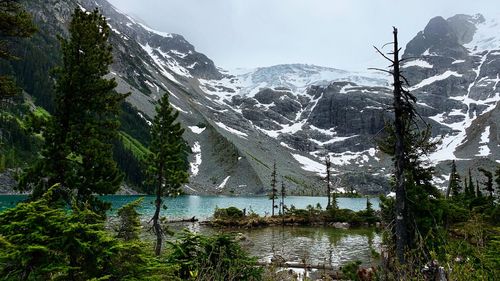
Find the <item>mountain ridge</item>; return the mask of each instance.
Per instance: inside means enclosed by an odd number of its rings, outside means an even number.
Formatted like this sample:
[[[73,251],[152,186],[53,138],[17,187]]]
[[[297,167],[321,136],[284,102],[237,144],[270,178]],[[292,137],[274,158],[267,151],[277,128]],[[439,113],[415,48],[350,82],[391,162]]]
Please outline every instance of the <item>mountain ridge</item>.
[[[383,75],[363,72],[354,72],[306,64],[287,64],[243,70],[229,71],[220,68],[180,35],[156,31],[120,12],[104,0],[61,1],[51,0],[45,7],[40,1],[25,2],[48,37],[55,32],[64,33],[72,8],[92,9],[97,6],[105,15],[112,30],[110,41],[113,46],[115,59],[109,75],[118,81],[117,91],[124,93],[132,92],[127,101],[137,109],[137,114],[149,122],[153,116],[155,103],[166,90],[171,91],[171,103],[180,113],[180,120],[186,129],[185,137],[194,152],[189,158],[192,176],[185,190],[195,194],[265,194],[269,189],[272,162],[276,162],[280,173],[291,191],[297,194],[323,194],[324,157],[328,155],[332,160],[337,181],[335,187],[341,190],[353,189],[367,194],[388,193],[391,158],[380,152],[376,146],[376,139],[382,137],[385,122],[392,117],[388,110],[391,103],[390,83]],[[449,173],[448,160],[455,159],[461,172],[480,163],[488,168],[498,163],[500,157],[498,119],[500,44],[495,43],[500,37],[490,36],[493,23],[481,16],[457,15],[447,19],[436,17],[407,44],[403,57],[408,59],[402,67],[418,100],[417,107],[422,116],[433,125],[434,137],[443,136],[443,145],[429,159],[438,165],[435,183],[444,187]]]

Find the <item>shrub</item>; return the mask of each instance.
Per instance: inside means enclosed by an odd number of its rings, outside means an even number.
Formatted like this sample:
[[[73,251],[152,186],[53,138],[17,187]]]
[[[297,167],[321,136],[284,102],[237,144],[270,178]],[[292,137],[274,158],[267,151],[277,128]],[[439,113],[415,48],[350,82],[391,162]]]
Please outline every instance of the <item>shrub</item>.
[[[180,234],[178,241],[170,242],[173,248],[172,254],[168,258],[168,262],[179,265],[178,276],[183,280],[240,280],[244,281],[261,280],[262,270],[261,268],[256,267],[256,259],[250,257],[230,235],[224,234],[212,236],[208,237],[192,233],[186,230]]]
[[[230,219],[230,220],[243,218],[244,216],[243,211],[235,207],[230,207],[226,208],[216,208],[215,212],[214,213],[214,218],[219,219]]]

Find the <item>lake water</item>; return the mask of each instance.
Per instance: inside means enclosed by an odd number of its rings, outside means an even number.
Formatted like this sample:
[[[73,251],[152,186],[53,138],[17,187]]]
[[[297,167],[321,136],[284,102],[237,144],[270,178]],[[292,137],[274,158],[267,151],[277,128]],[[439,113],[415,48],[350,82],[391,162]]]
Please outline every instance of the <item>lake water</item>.
[[[201,196],[190,195],[173,198],[164,198],[164,202],[167,207],[161,214],[171,219],[175,219],[190,218],[194,216],[199,219],[205,220],[211,217],[216,207],[225,208],[232,206],[251,212],[252,211],[260,215],[265,215],[271,212],[271,202],[267,197],[259,196],[231,197],[233,196]],[[111,216],[120,207],[139,198],[145,197],[138,211],[145,217],[151,217],[154,212],[154,196],[133,196],[111,195],[109,196],[102,196],[103,201],[112,202]],[[324,209],[327,204],[327,197],[290,196],[285,198],[285,204],[289,207],[292,205],[298,208],[305,208],[309,205],[315,206],[319,203]],[[340,208],[345,208],[357,211],[362,210],[366,208],[366,198],[338,198],[337,202]],[[14,207],[17,202],[27,199],[26,195],[0,195],[0,211],[6,208]],[[379,198],[370,198],[374,209],[379,209]]]
[[[244,246],[249,253],[263,261],[268,262],[272,256],[278,255],[291,262],[306,262],[312,264],[324,264],[337,267],[350,261],[359,260],[368,266],[374,261],[371,256],[372,249],[379,251],[381,235],[372,229],[351,229],[345,230],[328,227],[288,227],[275,226],[270,227],[251,229],[239,229],[230,231],[243,233],[251,242]],[[190,218],[194,216],[202,220],[210,219],[216,207],[224,208],[233,206],[263,215],[270,211],[271,201],[264,197],[249,196],[243,197],[217,196],[181,196],[176,198],[165,198],[166,210],[162,210],[162,215],[172,219]],[[142,214],[142,221],[149,221],[154,211],[154,196],[102,196],[102,199],[112,203],[111,217],[123,205],[139,198],[145,197],[138,211]],[[319,203],[324,208],[327,202],[327,197],[317,197],[290,196],[285,199],[285,204],[289,206],[293,205],[298,208],[305,208],[309,205],[315,206]],[[192,231],[208,234],[218,232],[225,232],[229,230],[212,228],[196,223],[179,223],[169,226],[175,233],[186,227]],[[338,207],[356,210],[366,209],[366,198],[338,198]],[[0,195],[0,210],[14,207],[16,203],[27,198],[23,195]],[[374,209],[379,209],[379,198],[370,198]],[[144,239],[153,239],[152,234],[145,233]]]

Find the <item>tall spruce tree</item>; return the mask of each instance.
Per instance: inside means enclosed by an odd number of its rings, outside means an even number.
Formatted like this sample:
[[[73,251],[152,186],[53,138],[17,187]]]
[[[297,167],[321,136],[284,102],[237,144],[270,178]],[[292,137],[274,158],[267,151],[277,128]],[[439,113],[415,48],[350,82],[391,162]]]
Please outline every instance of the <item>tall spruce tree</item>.
[[[326,174],[326,179],[325,177],[326,182],[327,200],[327,204],[326,209],[330,209],[332,207],[331,202],[331,162],[330,157],[328,154],[325,158]]]
[[[476,193],[475,189],[471,172],[471,170],[469,167],[468,173],[469,177],[468,178],[468,185],[470,198],[474,198],[476,197]]]
[[[109,66],[112,62],[112,51],[108,39],[110,29],[105,19],[97,9],[89,13],[76,8],[69,29],[70,35],[68,39],[60,39],[62,49],[63,65],[57,69],[55,104],[56,108],[47,130],[44,132],[45,142],[42,161],[30,168],[20,182],[19,188],[23,190],[33,188],[32,196],[37,199],[51,186],[57,183],[61,184],[63,188],[72,193],[78,204],[89,204],[93,210],[103,214],[109,205],[102,202],[94,195],[112,194],[117,191],[123,178],[112,156],[112,140],[116,138],[119,125],[119,107],[125,96],[115,92],[116,82],[112,79],[103,78],[109,73]],[[67,193],[64,197],[69,198]]]
[[[451,171],[449,179],[449,184],[447,190],[446,197],[449,197],[450,193],[450,191],[455,198],[459,195],[461,189],[460,182],[460,177],[457,171],[455,162],[453,159],[451,166]]]
[[[25,38],[31,36],[36,30],[36,28],[29,13],[24,10],[19,0],[2,0],[0,3],[0,59],[9,60],[14,60],[19,58],[12,54],[12,48],[13,39],[20,38]],[[20,91],[12,77],[4,75],[0,75],[0,106],[4,100],[12,97],[20,93]]]
[[[500,165],[498,165],[495,174],[496,178],[495,179],[497,190],[497,197],[499,193],[500,195]]]
[[[278,190],[276,186],[277,181],[276,178],[277,174],[276,167],[276,162],[274,162],[273,166],[273,170],[271,176],[271,191],[269,194],[269,200],[273,201],[272,202],[272,209],[271,216],[274,216],[275,214],[275,209],[279,207],[275,204],[275,201],[278,197]]]
[[[164,232],[160,223],[160,212],[163,205],[162,196],[177,196],[180,192],[183,183],[187,183],[189,177],[185,163],[185,155],[189,152],[182,135],[184,130],[176,120],[179,114],[170,104],[168,98],[169,94],[165,93],[156,108],[156,114],[151,129],[151,136],[150,153],[146,161],[148,166],[146,172],[148,179],[148,184],[155,186],[156,195],[155,206],[155,212],[152,218],[154,232],[156,236],[155,254],[160,256]]]

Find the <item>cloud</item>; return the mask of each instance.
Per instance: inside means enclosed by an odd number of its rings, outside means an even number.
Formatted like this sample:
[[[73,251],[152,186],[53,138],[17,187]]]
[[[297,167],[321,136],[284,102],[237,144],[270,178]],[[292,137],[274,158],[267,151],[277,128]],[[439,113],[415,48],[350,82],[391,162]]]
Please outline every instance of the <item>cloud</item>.
[[[432,17],[440,15],[446,17],[459,13],[473,14],[479,12],[487,15],[489,11],[495,11],[497,3],[492,0],[461,1],[451,0],[432,1],[428,0],[411,1],[383,0],[209,0],[111,0],[110,2],[122,11],[139,17],[152,27],[162,31],[181,34],[196,47],[198,51],[205,53],[218,65],[227,68],[264,66],[282,63],[307,63],[346,69],[364,69],[375,66],[384,67],[385,63],[374,53],[372,45],[380,46],[392,39],[392,26],[399,27],[401,43],[405,44],[422,29]]]

